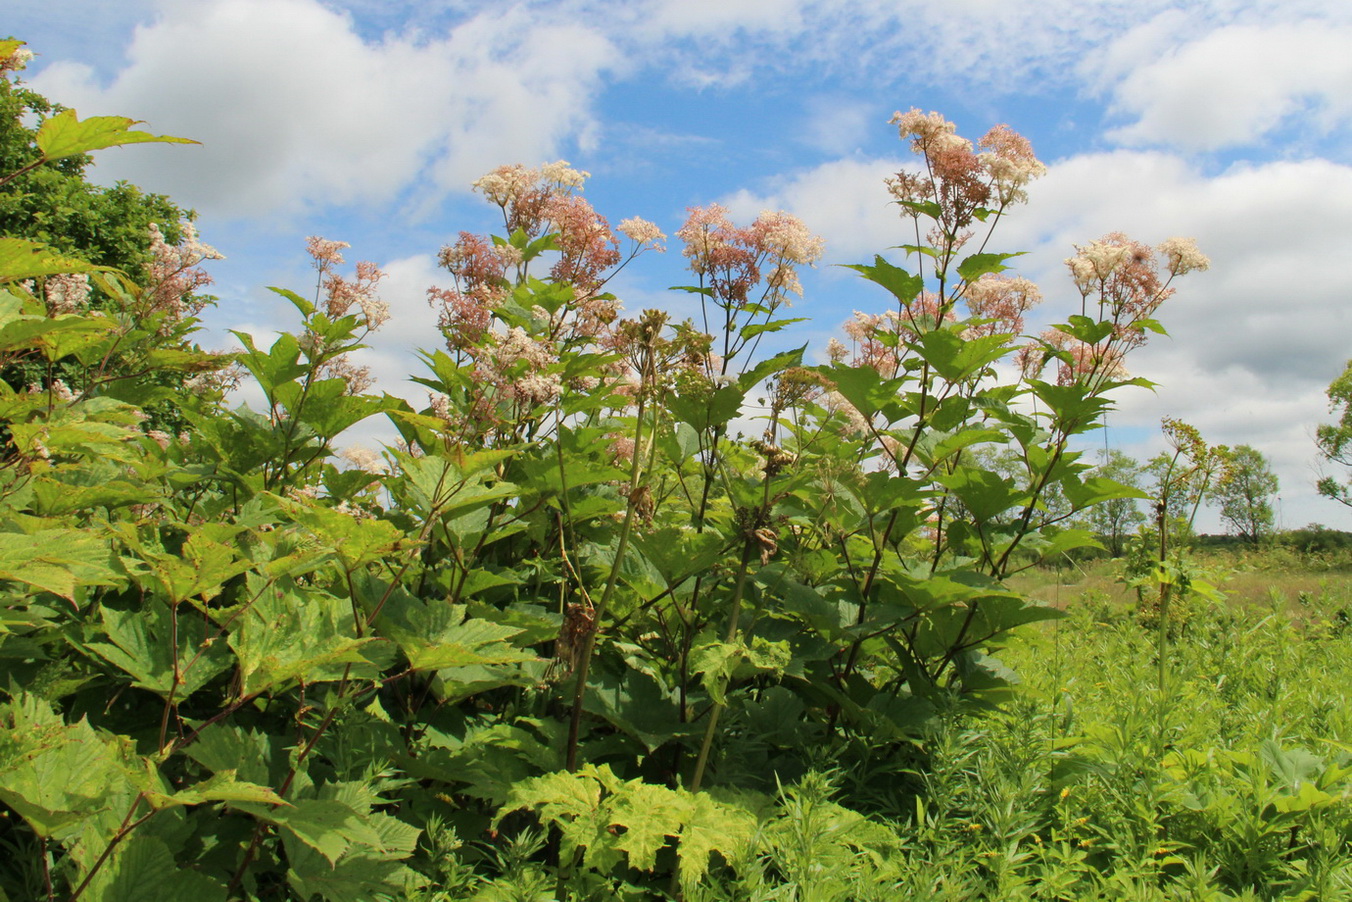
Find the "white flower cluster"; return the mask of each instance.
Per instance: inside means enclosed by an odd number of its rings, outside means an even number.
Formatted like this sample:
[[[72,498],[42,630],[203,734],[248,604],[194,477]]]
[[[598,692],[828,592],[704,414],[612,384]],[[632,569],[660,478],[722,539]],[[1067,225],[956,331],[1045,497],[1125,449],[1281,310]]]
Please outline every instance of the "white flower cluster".
[[[537,169],[516,164],[498,167],[472,183],[472,187],[497,206],[505,208],[541,183],[554,188],[556,193],[564,193],[582,187],[590,173],[572,168],[565,160],[547,163]]]
[[[362,471],[375,475],[384,474],[386,470],[385,463],[378,453],[368,448],[358,445],[352,445],[342,450],[339,455],[343,459]]]
[[[623,220],[618,224],[617,230],[640,245],[654,245],[667,237],[656,224],[638,217],[634,217]]]
[[[1130,259],[1133,251],[1129,245],[1111,243],[1103,241],[1094,241],[1083,247],[1077,246],[1077,254],[1065,261],[1077,287],[1083,293],[1087,293],[1108,279]]]
[[[54,315],[75,313],[87,304],[90,292],[90,284],[87,274],[57,274],[46,277],[45,286],[45,294],[50,312]]]
[[[1194,271],[1204,271],[1209,268],[1210,260],[1198,248],[1195,239],[1188,237],[1171,237],[1160,244],[1157,249],[1168,264],[1168,271],[1175,276]]]
[[[17,48],[7,56],[0,60],[0,72],[15,71],[19,71],[25,69],[27,65],[34,57],[33,52],[22,46]]]

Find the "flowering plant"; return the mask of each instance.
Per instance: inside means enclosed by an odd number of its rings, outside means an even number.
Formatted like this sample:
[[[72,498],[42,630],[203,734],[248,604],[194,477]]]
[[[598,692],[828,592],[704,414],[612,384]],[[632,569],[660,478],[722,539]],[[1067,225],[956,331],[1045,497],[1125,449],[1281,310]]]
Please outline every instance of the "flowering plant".
[[[353,355],[388,316],[374,264],[341,276],[343,243],[311,237],[315,296],[280,290],[303,324],[263,349],[244,333],[238,362],[264,394],[266,409],[229,408],[218,390],[187,393],[182,436],[143,421],[135,395],[104,375],[111,348],[133,348],[149,371],[215,375],[223,362],[190,346],[196,265],[213,255],[190,231],[176,248],[154,235],[149,272],[112,274],[25,244],[0,243],[0,354],[76,361],[80,382],[3,388],[0,575],[6,605],[0,791],[34,857],[32,898],[129,898],[153,861],[167,892],[213,900],[286,891],[299,898],[372,899],[458,879],[455,832],[493,847],[532,818],[558,830],[547,858],[562,891],[637,897],[666,886],[693,888],[711,867],[747,868],[759,814],[753,798],[814,759],[905,754],[928,721],[958,706],[997,699],[1008,675],[989,654],[1012,628],[1056,613],[1005,586],[1005,576],[1095,539],[1067,525],[1080,510],[1135,491],[1092,473],[1075,445],[1127,384],[1124,355],[1146,339],[1173,277],[1205,264],[1189,243],[1164,244],[1165,275],[1150,249],[1112,235],[1070,259],[1081,310],[1039,340],[1022,339],[1023,317],[1041,296],[985,243],[1042,168],[1021,136],[1001,126],[972,146],[941,116],[912,111],[893,120],[921,160],[888,183],[913,242],[914,273],[879,257],[853,268],[891,297],[887,311],[857,314],[819,362],[798,349],[758,357],[761,338],[793,325],[782,313],[824,248],[794,216],[771,211],[740,227],[717,205],[693,210],[677,233],[703,313],[699,325],[650,310],[628,319],[606,286],[617,271],[666,241],[655,224],[627,218],[615,229],[581,196],[587,176],[563,163],[495,169],[474,187],[502,213],[505,236],[462,234],[439,255],[453,285],[427,292],[440,317],[441,346],[424,351],[426,406],[375,394]],[[381,452],[335,445],[348,427],[379,413],[395,422],[401,442]],[[82,275],[126,303],[112,314],[84,308]],[[111,138],[90,131],[85,150]]]

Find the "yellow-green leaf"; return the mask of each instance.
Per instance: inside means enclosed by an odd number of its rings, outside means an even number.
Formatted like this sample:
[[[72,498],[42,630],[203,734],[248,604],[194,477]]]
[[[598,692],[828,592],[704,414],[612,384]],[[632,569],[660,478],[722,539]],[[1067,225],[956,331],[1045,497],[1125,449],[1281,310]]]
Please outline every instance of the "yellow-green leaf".
[[[36,142],[43,155],[43,159],[48,161],[109,147],[140,143],[201,143],[190,139],[168,136],[156,136],[146,132],[130,130],[130,126],[138,124],[137,120],[116,116],[98,116],[79,121],[74,110],[66,110],[44,121],[37,134]]]

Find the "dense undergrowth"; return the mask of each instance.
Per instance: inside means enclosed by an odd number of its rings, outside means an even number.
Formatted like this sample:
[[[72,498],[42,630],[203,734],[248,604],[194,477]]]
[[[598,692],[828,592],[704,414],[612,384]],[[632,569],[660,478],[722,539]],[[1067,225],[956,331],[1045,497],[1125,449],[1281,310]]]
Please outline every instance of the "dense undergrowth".
[[[274,289],[300,322],[265,348],[240,333],[241,354],[208,354],[194,343],[207,248],[190,229],[148,231],[149,263],[121,271],[11,235],[0,237],[0,803],[0,893],[21,900],[855,899],[876,898],[1146,898],[1208,889],[1330,898],[1340,885],[1346,837],[1341,716],[1288,689],[1300,667],[1338,675],[1341,628],[1258,621],[1195,601],[1203,580],[1161,537],[1135,580],[1159,628],[1081,603],[1061,628],[1033,628],[1065,615],[1009,580],[1096,541],[1076,524],[1093,505],[1143,494],[1095,472],[1079,449],[1128,379],[1124,356],[1161,328],[1153,317],[1177,277],[1206,264],[1191,242],[1171,238],[1156,250],[1115,234],[1078,249],[1069,262],[1078,302],[1042,337],[1023,336],[1023,315],[1040,296],[985,244],[1042,168],[1022,137],[999,125],[974,146],[938,115],[911,111],[894,119],[919,161],[890,180],[914,273],[881,258],[854,267],[888,307],[848,323],[849,344],[757,354],[763,339],[793,326],[783,310],[822,247],[794,217],[774,212],[738,227],[716,206],[694,211],[679,233],[704,316],[698,327],[652,310],[626,320],[605,281],[665,238],[637,218],[612,229],[579,195],[586,175],[563,164],[495,169],[475,186],[503,215],[502,237],[463,234],[440,255],[455,287],[428,292],[442,310],[440,345],[423,353],[426,405],[374,393],[354,354],[389,315],[371,263],[343,276],[342,243],[311,238],[315,293]],[[5,123],[23,165],[0,176],[0,189],[39,191],[32,174],[100,147],[157,140],[122,119],[37,109]],[[1195,434],[1175,423],[1176,453],[1167,471],[1180,505],[1213,459]],[[402,441],[381,451],[339,446],[339,437],[370,416],[389,417]],[[260,411],[229,402],[231,366],[266,398]]]

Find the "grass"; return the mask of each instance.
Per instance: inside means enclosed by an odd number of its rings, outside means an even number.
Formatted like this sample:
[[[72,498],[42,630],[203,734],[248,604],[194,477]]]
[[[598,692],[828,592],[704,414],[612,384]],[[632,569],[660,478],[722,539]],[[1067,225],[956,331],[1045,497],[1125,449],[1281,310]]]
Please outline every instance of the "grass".
[[[1227,594],[1223,600],[1181,603],[1160,686],[1156,631],[1140,622],[1133,593],[1116,582],[1110,564],[1022,575],[1020,589],[1065,609],[1067,618],[1023,629],[998,654],[1022,679],[997,710],[956,710],[934,720],[909,751],[894,744],[827,761],[782,788],[765,812],[755,847],[742,862],[714,872],[685,899],[727,902],[845,902],[849,900],[1097,900],[1123,902],[1254,900],[1352,900],[1352,711],[1344,691],[1352,682],[1352,576],[1334,567],[1260,555],[1203,557]],[[550,899],[548,876],[526,855],[488,884],[471,879],[418,899]],[[655,898],[641,891],[578,885],[568,898]]]

